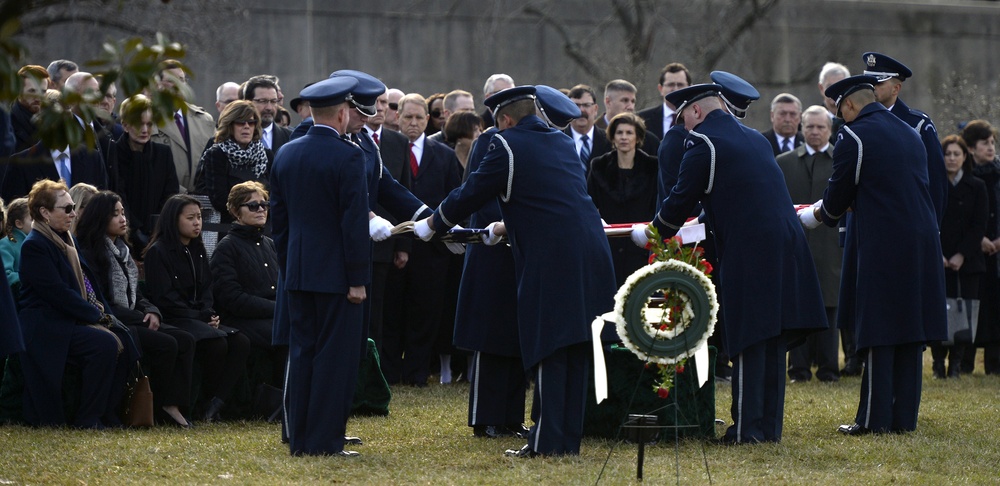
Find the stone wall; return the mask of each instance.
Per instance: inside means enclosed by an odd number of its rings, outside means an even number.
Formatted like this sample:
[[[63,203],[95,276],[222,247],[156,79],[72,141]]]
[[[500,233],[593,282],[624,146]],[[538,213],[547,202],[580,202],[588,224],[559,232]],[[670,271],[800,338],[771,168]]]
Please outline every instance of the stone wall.
[[[935,116],[944,133],[956,120],[952,110],[998,120],[991,102],[1000,90],[1000,4],[987,1],[934,1],[784,0],[732,43],[714,66],[707,66],[698,49],[717,41],[744,18],[741,1],[729,0],[698,1],[666,0],[647,2],[654,11],[644,17],[654,28],[650,60],[633,66],[627,64],[621,24],[614,19],[609,1],[589,0],[370,0],[362,3],[325,0],[238,0],[218,1],[174,0],[165,6],[159,2],[122,2],[122,9],[106,14],[129,19],[145,29],[163,31],[189,46],[188,64],[195,72],[192,83],[199,104],[211,109],[215,87],[227,80],[240,81],[253,74],[270,73],[280,76],[286,97],[291,100],[305,83],[320,79],[336,69],[357,68],[380,77],[391,87],[428,94],[459,88],[473,92],[480,102],[483,81],[494,72],[507,72],[519,83],[568,87],[581,82],[600,88],[612,77],[628,77],[640,88],[640,108],[657,104],[656,78],[661,65],[676,60],[691,67],[697,82],[705,81],[711,69],[729,70],[746,78],[761,90],[763,100],[753,107],[746,123],[761,130],[769,128],[767,103],[777,92],[788,91],[799,96],[807,106],[821,101],[815,82],[821,65],[828,60],[840,61],[856,72],[862,71],[860,56],[866,49],[886,52],[907,64],[917,75],[905,83],[902,98]],[[81,61],[96,57],[104,40],[128,36],[135,32],[103,27],[90,20],[32,29],[26,37],[31,62],[41,64],[60,57]],[[557,29],[525,11],[528,6],[556,19],[604,75],[589,74],[564,53],[564,42]],[[963,92],[987,96],[957,110],[938,101],[947,97],[943,85],[964,82]]]

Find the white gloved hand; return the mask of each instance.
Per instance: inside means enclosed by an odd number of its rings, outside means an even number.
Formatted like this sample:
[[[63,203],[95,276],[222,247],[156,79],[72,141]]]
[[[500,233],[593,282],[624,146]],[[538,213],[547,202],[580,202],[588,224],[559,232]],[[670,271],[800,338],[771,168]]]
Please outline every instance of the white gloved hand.
[[[415,223],[413,229],[414,234],[419,238],[424,241],[428,241],[432,238],[435,233],[435,231],[431,229],[428,222],[429,218],[426,218]]]
[[[494,222],[487,226],[488,233],[482,235],[483,242],[488,246],[493,246],[500,242],[503,237],[494,233],[494,229],[499,222]]]
[[[369,221],[369,233],[372,240],[378,242],[385,240],[390,236],[393,226],[388,220],[376,215],[371,219]]]
[[[646,233],[646,230],[649,224],[636,224],[632,226],[631,239],[637,246],[644,249],[649,240],[649,238]]]
[[[804,228],[811,229],[818,227],[822,222],[815,217],[815,210],[822,205],[822,200],[820,200],[808,207],[800,209],[797,213],[799,219]]]
[[[465,246],[463,243],[451,242],[446,242],[445,244],[447,248],[451,253],[456,254],[465,254]]]

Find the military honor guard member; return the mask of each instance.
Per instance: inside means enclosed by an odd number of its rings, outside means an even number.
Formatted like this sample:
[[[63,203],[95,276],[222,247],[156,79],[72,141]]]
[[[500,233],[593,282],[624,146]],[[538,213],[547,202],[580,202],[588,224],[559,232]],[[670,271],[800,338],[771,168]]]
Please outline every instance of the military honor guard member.
[[[344,450],[345,431],[355,389],[361,348],[359,344],[363,330],[363,302],[369,278],[370,249],[364,155],[361,149],[343,138],[349,119],[349,97],[359,80],[348,76],[338,76],[317,83],[302,91],[300,97],[310,102],[315,123],[305,136],[284,145],[273,165],[271,183],[273,233],[286,297],[283,303],[289,324],[289,359],[285,385],[286,401],[285,418],[291,455],[328,455],[357,456],[356,452]]]
[[[809,332],[828,328],[817,276],[802,228],[768,142],[760,133],[744,126],[723,109],[722,88],[719,84],[701,84],[669,93],[665,99],[676,107],[689,132],[676,182],[652,223],[664,238],[677,232],[700,201],[704,210],[704,220],[714,233],[719,260],[716,277],[720,283],[720,302],[724,318],[724,346],[733,361],[731,425],[721,439],[723,443],[777,442],[781,440],[785,384],[785,357],[788,344]],[[632,239],[641,247],[649,239],[645,225],[636,225]]]
[[[506,245],[468,245],[459,293],[455,322],[454,343],[459,348],[473,351],[468,414],[468,423],[476,437],[528,436],[529,430],[523,426],[525,395],[527,383],[521,358],[517,320],[517,285],[512,249]],[[547,86],[536,86],[536,100],[539,113],[553,128],[562,129],[573,119],[581,115],[580,110],[571,100],[559,91]],[[471,215],[470,227],[483,228],[502,219],[499,201],[494,198]],[[471,174],[477,170],[497,129],[493,126],[478,138],[471,150],[467,172]]]
[[[591,320],[612,308],[615,285],[610,252],[597,209],[588,195],[580,160],[571,137],[550,127],[536,115],[535,86],[522,86],[500,91],[484,101],[493,112],[499,132],[494,135],[477,170],[440,204],[432,217],[418,222],[414,232],[427,240],[437,231],[443,231],[487,204],[499,200],[500,210],[512,250],[517,286],[517,320],[523,369],[531,369],[536,383],[528,445],[504,453],[514,457],[578,454],[582,437],[584,411],[591,360]],[[477,278],[492,279],[498,276],[483,274]],[[486,314],[497,309],[477,309]]]
[[[847,122],[839,132],[835,146],[833,172],[823,199],[798,213],[804,226],[815,227],[822,223],[832,226],[851,209],[853,222],[848,226],[848,240],[857,243],[855,260],[845,257],[840,299],[851,298],[854,303],[847,318],[852,324],[858,351],[864,362],[859,405],[854,424],[840,426],[839,431],[848,435],[889,432],[908,432],[916,429],[922,382],[922,354],[926,342],[946,340],[944,272],[935,206],[930,188],[926,151],[918,133],[876,101],[877,78],[868,74],[846,78],[830,86],[825,95],[837,101],[838,115]],[[853,281],[846,280],[850,264]],[[848,310],[841,304],[839,313]]]

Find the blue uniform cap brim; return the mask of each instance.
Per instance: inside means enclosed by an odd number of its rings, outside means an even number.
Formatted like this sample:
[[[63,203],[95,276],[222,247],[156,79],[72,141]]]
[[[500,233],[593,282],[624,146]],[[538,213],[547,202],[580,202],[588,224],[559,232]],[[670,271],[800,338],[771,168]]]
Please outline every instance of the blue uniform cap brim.
[[[563,93],[556,89],[545,85],[537,85],[535,94],[536,98],[536,104],[546,119],[551,125],[563,130],[572,120],[581,117],[582,113],[579,107]]]
[[[748,82],[736,75],[722,71],[714,71],[709,75],[713,82],[721,87],[720,96],[729,108],[731,113],[738,118],[744,118],[749,107],[752,102],[758,100],[760,96],[759,92]]]
[[[863,74],[876,77],[878,83],[894,78],[898,78],[904,80],[912,76],[912,71],[900,62],[887,55],[875,52],[865,52],[862,56],[862,61],[865,66],[865,70]]]
[[[878,80],[875,76],[867,75],[856,75],[841,80],[828,87],[825,91],[824,95],[834,100],[837,107],[837,116],[842,118],[840,107],[844,99],[851,94],[862,89],[867,89],[874,90],[874,86],[878,84]]]
[[[676,113],[681,113],[685,107],[694,102],[707,97],[720,95],[722,87],[719,84],[709,83],[707,84],[700,84],[694,85],[669,93],[664,97],[666,101],[676,107]]]
[[[350,103],[356,108],[365,116],[375,116],[377,112],[376,106],[377,98],[386,92],[386,86],[379,80],[369,74],[360,71],[352,70],[339,70],[330,74],[330,78],[344,76],[352,77],[358,80],[358,85],[352,89]]]
[[[351,100],[351,91],[356,87],[359,82],[356,78],[349,76],[338,76],[315,83],[301,91],[299,96],[302,100],[310,102],[310,106],[319,108],[324,107],[335,106]]]
[[[484,104],[490,109],[495,119],[498,110],[511,103],[525,99],[535,99],[536,87],[529,85],[509,88],[496,93],[484,100]]]

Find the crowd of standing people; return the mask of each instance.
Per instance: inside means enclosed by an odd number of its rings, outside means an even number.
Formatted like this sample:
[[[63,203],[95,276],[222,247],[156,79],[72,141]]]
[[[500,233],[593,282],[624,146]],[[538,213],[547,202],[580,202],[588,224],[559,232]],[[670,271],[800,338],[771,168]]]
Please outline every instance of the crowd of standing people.
[[[785,383],[863,375],[858,414],[843,434],[913,431],[916,427],[923,347],[931,345],[934,377],[952,379],[973,371],[978,347],[984,348],[985,373],[1000,373],[1000,162],[995,153],[996,128],[980,119],[941,139],[929,117],[898,99],[910,69],[884,54],[864,53],[862,75],[851,76],[847,66],[827,62],[818,75],[819,103],[804,109],[798,96],[783,92],[770,101],[771,128],[760,133],[740,121],[759,94],[747,81],[720,71],[699,85],[684,64],[668,63],[657,78],[661,104],[635,112],[636,85],[620,78],[607,83],[601,99],[592,87],[518,86],[504,73],[486,79],[481,113],[471,92],[459,89],[427,96],[389,88],[370,74],[344,69],[307,86],[288,105],[303,121],[292,131],[279,78],[265,74],[218,86],[215,116],[188,102],[162,127],[153,123],[153,93],[133,95],[117,106],[115,85],[100,93],[100,80],[66,60],[21,68],[22,96],[0,115],[4,160],[0,193],[5,203],[1,249],[8,285],[2,292],[5,313],[19,316],[19,328],[3,327],[4,377],[19,375],[24,384],[17,417],[32,425],[119,426],[115,411],[136,361],[149,373],[159,421],[182,427],[235,415],[232,396],[242,381],[282,392],[283,437],[293,454],[358,455],[344,447],[361,441],[346,434],[357,372],[368,338],[374,341],[389,386],[470,381],[468,424],[477,437],[522,437],[528,444],[506,452],[515,457],[579,453],[593,317],[611,310],[615,289],[646,262],[647,221],[668,237],[692,218],[706,223],[721,303],[717,380],[733,382],[733,424],[722,439],[728,443],[780,441]],[[47,90],[67,90],[98,99],[107,117],[81,127],[97,139],[96,147],[50,147],[38,139],[35,123]],[[957,337],[948,331],[951,304],[973,309],[978,326]],[[67,416],[59,398],[69,368],[80,376],[80,406]],[[187,83],[182,64],[168,60],[157,73],[159,90]],[[463,245],[441,235],[462,226],[485,229],[484,245]],[[631,239],[607,240],[602,226],[638,222]],[[416,238],[389,238],[396,223],[413,220]],[[533,426],[524,427],[524,396],[534,381]],[[901,283],[885,268],[915,274]],[[891,243],[906,234],[905,252]],[[618,340],[607,328],[602,341]]]

